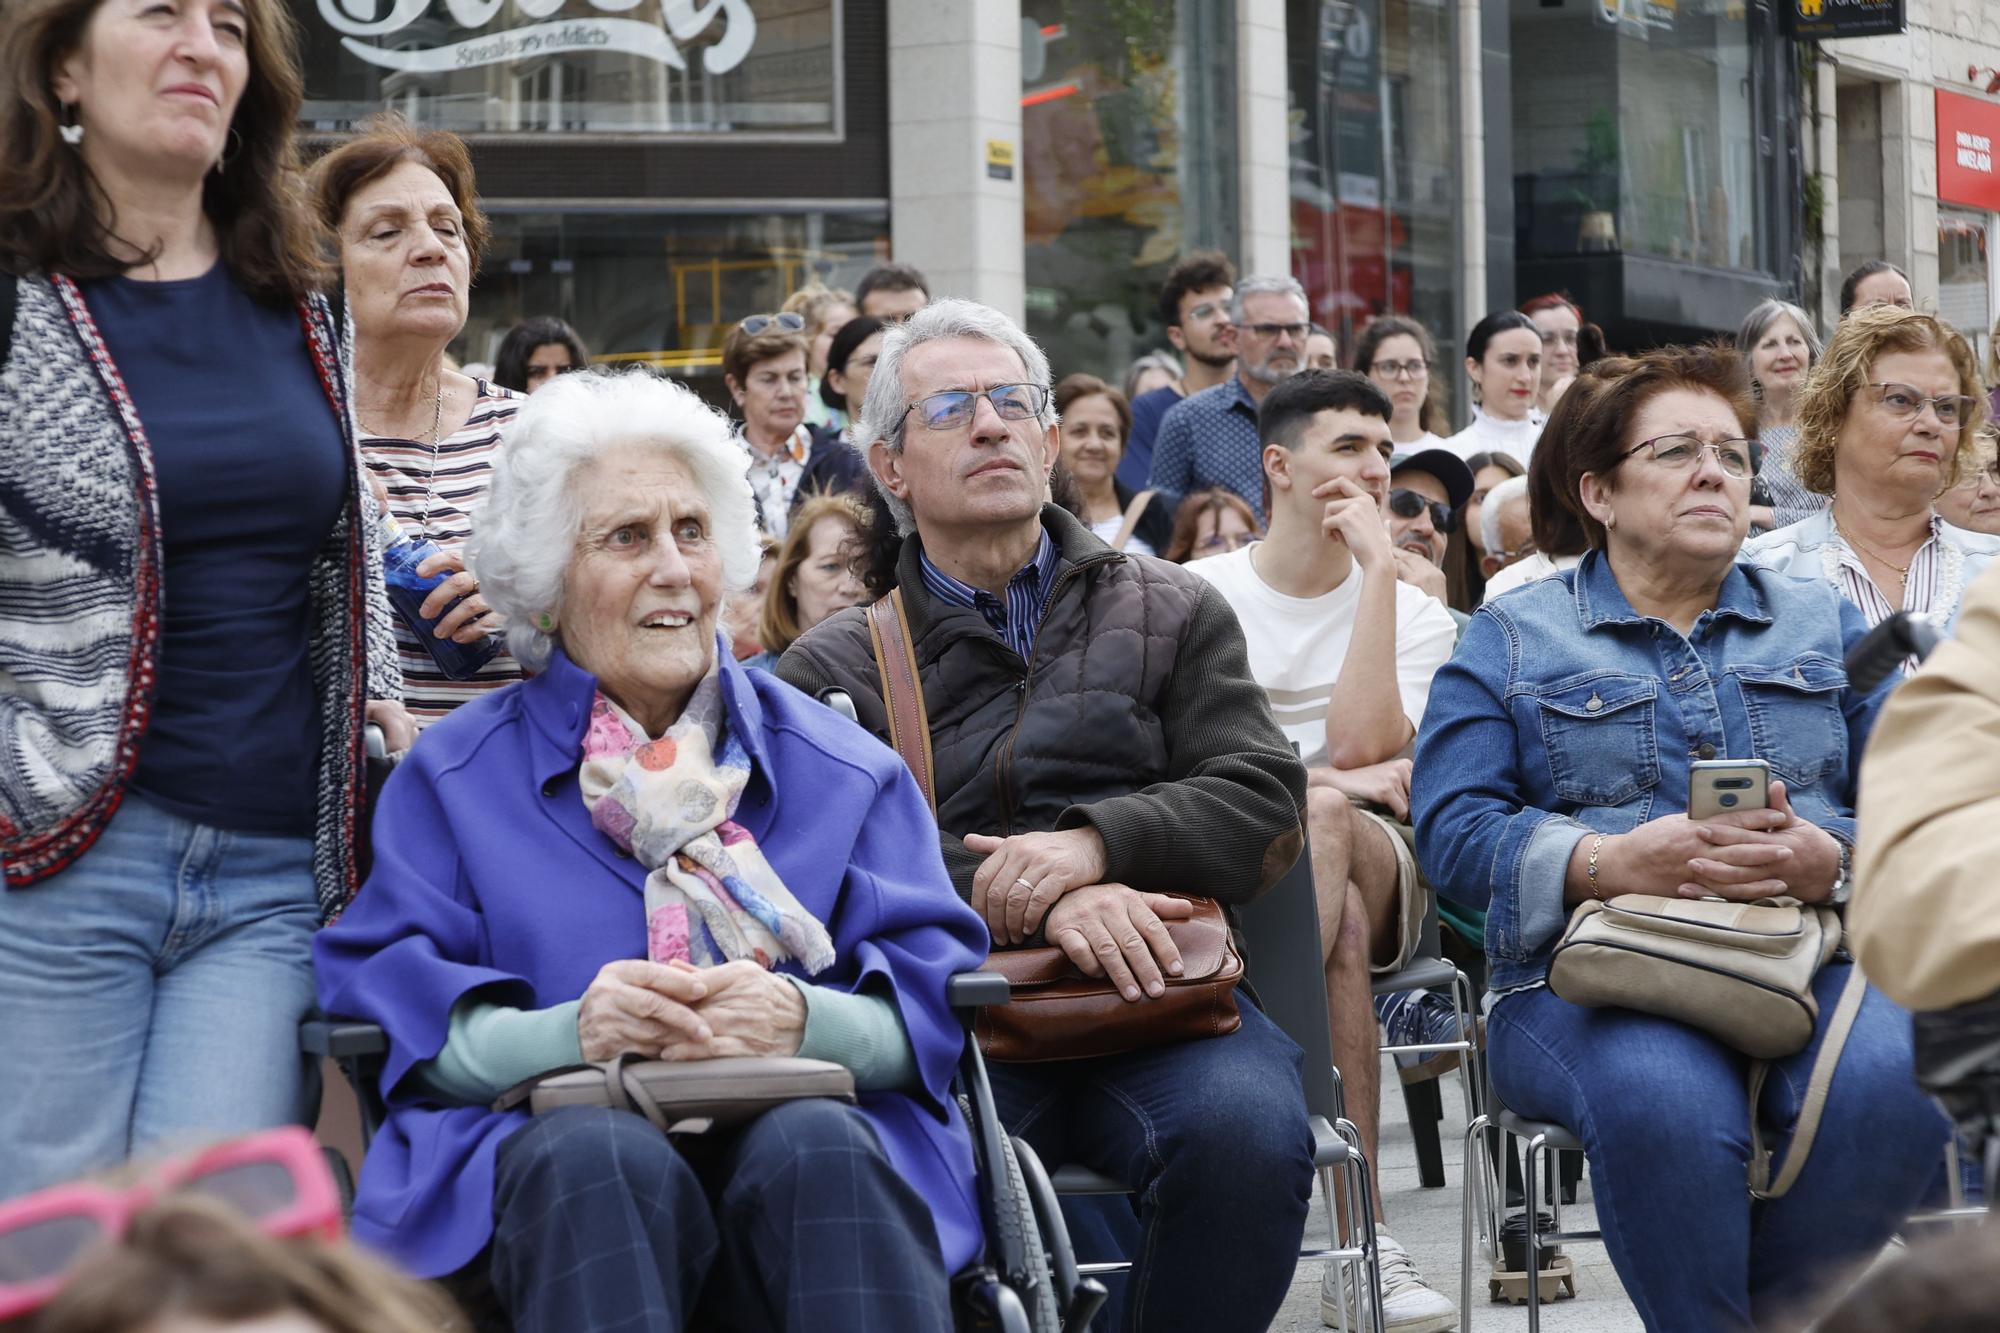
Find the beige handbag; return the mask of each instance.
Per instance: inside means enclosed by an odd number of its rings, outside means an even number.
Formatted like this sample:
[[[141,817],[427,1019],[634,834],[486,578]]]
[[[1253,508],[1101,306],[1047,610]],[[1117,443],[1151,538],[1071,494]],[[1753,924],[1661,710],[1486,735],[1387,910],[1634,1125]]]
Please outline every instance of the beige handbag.
[[[1797,1054],[1810,1044],[1820,1014],[1812,980],[1840,946],[1843,928],[1839,911],[1786,898],[1740,903],[1630,894],[1580,903],[1555,951],[1548,976],[1549,988],[1563,1000],[1585,1007],[1620,1007],[1670,1018],[1706,1032],[1754,1059],[1749,1085],[1754,1156],[1750,1168],[1750,1190],[1758,1198],[1775,1198],[1787,1192],[1807,1158],[1839,1055],[1866,989],[1860,967],[1853,968],[1811,1072],[1807,1093],[1781,1176],[1771,1182],[1768,1151],[1757,1128],[1757,1105],[1770,1060]]]
[[[629,1052],[617,1060],[577,1065],[546,1072],[513,1087],[494,1103],[494,1109],[505,1111],[526,1103],[532,1114],[542,1115],[570,1106],[604,1107],[641,1114],[664,1134],[699,1133],[740,1124],[779,1104],[814,1096],[852,1103],[856,1099],[852,1072],[837,1063],[793,1057],[728,1057],[686,1062],[645,1060]]]

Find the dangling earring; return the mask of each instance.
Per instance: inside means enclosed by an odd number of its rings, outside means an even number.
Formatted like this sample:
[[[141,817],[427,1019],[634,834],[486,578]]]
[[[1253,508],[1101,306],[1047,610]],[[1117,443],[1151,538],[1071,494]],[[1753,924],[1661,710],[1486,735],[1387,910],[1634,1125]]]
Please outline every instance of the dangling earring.
[[[84,136],[84,128],[80,123],[80,113],[76,103],[61,103],[59,133],[64,142],[73,147],[80,145]]]
[[[224,153],[217,160],[213,169],[215,175],[221,176],[227,167],[235,161],[241,152],[242,141],[239,133],[232,124],[228,131],[228,138]]]
[[[537,629],[546,634],[553,632],[556,627],[557,621],[553,614],[545,612],[537,615],[534,622]]]

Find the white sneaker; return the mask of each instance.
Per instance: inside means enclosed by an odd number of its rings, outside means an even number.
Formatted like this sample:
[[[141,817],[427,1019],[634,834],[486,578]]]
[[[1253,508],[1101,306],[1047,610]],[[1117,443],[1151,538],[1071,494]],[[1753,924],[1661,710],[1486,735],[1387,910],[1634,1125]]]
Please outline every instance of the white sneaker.
[[[1459,1315],[1453,1301],[1424,1282],[1404,1247],[1377,1224],[1376,1241],[1382,1286],[1381,1305],[1385,1333],[1443,1333],[1456,1327]],[[1346,1323],[1346,1313],[1353,1307],[1349,1289],[1350,1267],[1330,1260],[1323,1275],[1321,1307],[1323,1325],[1348,1333],[1360,1333]]]

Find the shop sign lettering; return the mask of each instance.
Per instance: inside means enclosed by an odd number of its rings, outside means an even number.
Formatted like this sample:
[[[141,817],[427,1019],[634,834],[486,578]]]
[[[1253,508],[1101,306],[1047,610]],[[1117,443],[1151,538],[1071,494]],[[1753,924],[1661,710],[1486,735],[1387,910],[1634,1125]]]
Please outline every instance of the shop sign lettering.
[[[715,23],[723,24],[723,37],[703,51],[703,67],[711,74],[725,73],[741,64],[754,44],[758,25],[747,0],[659,0],[654,17],[553,17],[568,0],[514,0],[514,6],[525,18],[546,20],[496,32],[481,32],[499,18],[504,0],[316,0],[320,18],[342,36],[344,49],[372,65],[403,72],[440,73],[569,52],[630,54],[677,69],[688,67],[678,44],[699,37]],[[440,8],[457,29],[472,35],[438,46],[380,45],[365,39],[393,39],[436,8]],[[649,0],[588,0],[588,8],[607,14],[624,14],[638,9]]]
[[[1959,130],[1954,137],[1957,165],[1989,175],[1993,172],[1992,139],[1988,136]]]

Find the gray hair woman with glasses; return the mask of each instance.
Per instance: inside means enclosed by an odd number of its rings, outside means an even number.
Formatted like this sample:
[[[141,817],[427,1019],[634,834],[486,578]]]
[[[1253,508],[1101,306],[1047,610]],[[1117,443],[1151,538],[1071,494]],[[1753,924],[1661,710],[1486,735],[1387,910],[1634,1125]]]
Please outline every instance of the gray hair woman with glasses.
[[[1986,415],[1974,353],[1962,337],[1934,316],[1890,304],[1859,309],[1842,322],[1802,390],[1798,414],[1799,441],[1792,463],[1802,486],[1830,501],[1825,509],[1747,542],[1744,558],[1792,576],[1827,580],[1873,624],[1900,610],[1922,615],[1944,633],[1955,625],[1963,591],[2000,553],[2000,538],[1953,527],[1935,509],[1938,497],[1977,465],[1977,440]]]
[[[1753,493],[1752,522],[1758,528],[1771,529],[1797,522],[1825,507],[1826,500],[1803,486],[1792,463],[1799,436],[1797,417],[1799,397],[1812,367],[1823,353],[1822,343],[1805,312],[1793,303],[1774,298],[1759,303],[1745,316],[1736,337],[1736,348],[1749,373],[1758,409],[1758,440],[1763,458],[1758,484]]]

